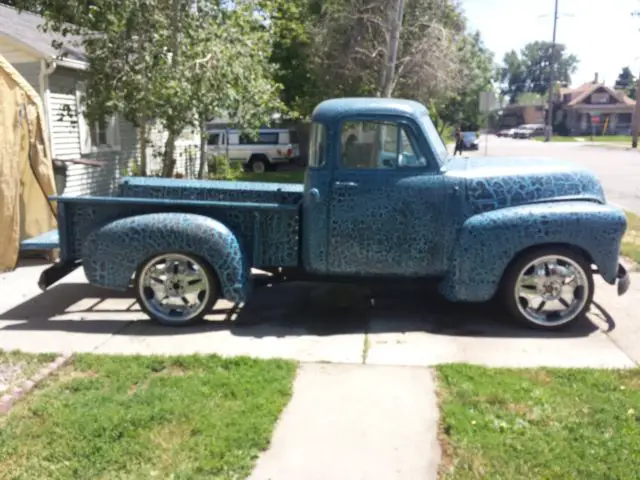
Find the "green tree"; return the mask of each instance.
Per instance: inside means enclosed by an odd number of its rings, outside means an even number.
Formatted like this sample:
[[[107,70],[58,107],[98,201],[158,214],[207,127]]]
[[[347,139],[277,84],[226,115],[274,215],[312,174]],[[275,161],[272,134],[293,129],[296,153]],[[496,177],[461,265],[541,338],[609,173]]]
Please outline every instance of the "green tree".
[[[481,92],[494,91],[492,81],[494,77],[495,70],[493,62],[493,53],[487,49],[483,42],[479,30],[463,37],[459,43],[459,52],[461,75],[461,82],[458,90],[442,97],[441,103],[439,119],[443,122],[439,129],[444,129],[446,125],[459,125],[466,130],[477,130],[482,124],[484,115],[480,111],[479,97]]]
[[[458,87],[461,81],[456,40],[463,36],[463,22],[455,23],[460,13],[458,8],[449,2],[443,3],[436,0],[416,0],[406,3],[398,40],[397,57],[391,76],[383,77],[388,67],[392,34],[394,30],[397,3],[384,0],[327,0],[322,3],[320,11],[314,19],[310,34],[314,40],[309,57],[316,83],[315,95],[317,99],[333,96],[366,95],[380,96],[387,95],[410,97],[426,102],[429,98]]]
[[[275,78],[282,87],[281,97],[288,110],[289,116],[298,116],[307,117],[311,112],[318,98],[316,92],[318,88],[317,78],[313,73],[312,48],[315,40],[312,31],[322,11],[323,0],[260,0],[260,6],[268,15],[273,37],[273,46],[270,59],[275,68]]]
[[[551,42],[541,41],[535,41],[524,46],[519,54],[513,50],[505,54],[501,71],[501,93],[509,98],[510,103],[514,103],[521,93],[535,93],[544,96],[547,92],[551,77],[551,66],[553,57],[555,68],[555,80],[561,83],[571,83],[571,75],[577,70],[578,58],[574,55],[567,52],[565,46],[557,43],[554,50]]]
[[[270,28],[264,28],[264,22],[254,14],[254,4],[237,2],[232,10],[218,8],[208,0],[199,0],[195,5],[198,9],[191,17],[191,48],[187,50],[188,64],[192,66],[189,78],[190,104],[195,111],[201,139],[200,152],[201,161],[198,176],[203,178],[206,161],[207,137],[206,122],[216,117],[228,116],[236,126],[248,130],[252,133],[262,125],[268,122],[271,116],[285,109],[279,99],[281,87],[274,80],[274,65],[268,61],[271,52],[272,34]]]
[[[622,69],[621,74],[619,74],[615,83],[615,88],[623,91],[631,98],[635,99],[636,97],[637,80],[635,76],[628,65]]]
[[[264,119],[265,105],[277,105],[278,87],[265,63],[271,52],[271,31],[256,11],[256,1],[247,0],[211,2],[188,0],[104,0],[92,6],[83,0],[38,0],[40,11],[46,19],[46,27],[65,36],[75,35],[82,44],[88,58],[86,112],[88,119],[96,121],[115,112],[141,129],[141,155],[146,153],[146,127],[153,118],[169,132],[165,143],[162,175],[171,176],[175,167],[175,140],[187,126],[200,125],[203,112],[217,112],[222,108],[233,112],[240,126]],[[25,1],[23,8],[34,7]]]

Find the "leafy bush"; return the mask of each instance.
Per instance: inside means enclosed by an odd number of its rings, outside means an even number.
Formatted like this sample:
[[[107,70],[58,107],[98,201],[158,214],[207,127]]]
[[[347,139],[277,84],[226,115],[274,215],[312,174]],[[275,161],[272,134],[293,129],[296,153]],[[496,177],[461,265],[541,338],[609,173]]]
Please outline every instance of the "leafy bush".
[[[240,162],[232,162],[224,155],[209,155],[207,158],[207,162],[209,177],[210,179],[225,180],[236,180],[243,174],[243,164]]]

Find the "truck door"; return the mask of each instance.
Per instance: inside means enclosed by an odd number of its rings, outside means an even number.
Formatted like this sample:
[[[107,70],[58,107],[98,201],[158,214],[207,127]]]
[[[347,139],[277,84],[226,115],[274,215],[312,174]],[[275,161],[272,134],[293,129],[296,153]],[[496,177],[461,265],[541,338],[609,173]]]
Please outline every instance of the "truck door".
[[[440,230],[444,224],[444,214],[446,209],[444,181],[439,169],[432,166],[432,156],[425,152],[424,142],[420,142],[417,126],[403,118],[343,121],[337,133],[335,150],[337,155],[330,186],[327,273],[335,275],[418,276],[437,274],[442,269],[444,240]]]

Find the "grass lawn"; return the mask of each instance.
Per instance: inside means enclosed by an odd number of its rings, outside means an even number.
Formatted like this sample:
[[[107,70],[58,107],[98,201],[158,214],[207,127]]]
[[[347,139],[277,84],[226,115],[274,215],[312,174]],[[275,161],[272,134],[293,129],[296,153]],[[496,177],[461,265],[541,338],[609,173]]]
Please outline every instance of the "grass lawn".
[[[553,135],[552,142],[568,142],[583,141],[587,142],[592,141],[597,142],[612,143],[622,143],[626,142],[631,144],[631,136],[627,135],[599,135],[593,136],[593,141],[589,135],[575,137],[571,136],[567,136]],[[533,137],[534,140],[539,141],[544,141],[544,136]]]
[[[248,181],[266,182],[285,183],[304,183],[304,176],[305,170],[301,169],[299,170],[294,170],[276,171],[259,174],[251,172],[243,172],[237,180]]]
[[[224,359],[214,356],[166,357],[125,357],[82,355],[14,408],[7,417],[0,417],[0,472],[12,479],[169,479],[232,479],[247,478],[260,451],[268,447],[274,425],[280,413],[290,398],[295,367],[293,362],[252,360],[246,358]]]
[[[640,479],[640,370],[573,370],[543,369],[527,370],[491,369],[466,365],[445,365],[438,368],[442,411],[444,449],[443,478],[464,479],[631,479]]]
[[[567,136],[553,135],[552,138],[552,142],[573,142],[578,141],[577,138],[583,138],[581,137],[573,137]],[[544,136],[535,136],[537,137],[533,137],[532,136],[533,140],[542,142],[546,141]]]
[[[626,212],[628,224],[627,231],[623,239],[621,250],[622,255],[629,258],[635,262],[640,264],[640,216],[634,214],[630,212]]]

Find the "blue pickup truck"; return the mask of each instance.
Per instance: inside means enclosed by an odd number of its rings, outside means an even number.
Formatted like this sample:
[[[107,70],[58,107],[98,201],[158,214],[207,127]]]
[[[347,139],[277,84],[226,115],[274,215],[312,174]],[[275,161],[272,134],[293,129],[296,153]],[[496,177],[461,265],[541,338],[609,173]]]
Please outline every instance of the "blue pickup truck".
[[[318,105],[312,114],[308,166],[303,184],[207,181],[154,178],[125,178],[111,197],[57,197],[59,230],[23,242],[23,249],[60,248],[61,260],[43,273],[39,284],[44,290],[81,265],[90,284],[117,290],[133,289],[143,311],[160,324],[179,326],[201,321],[220,297],[241,304],[248,300],[254,286],[252,268],[271,273],[270,282],[305,279],[317,281],[426,280],[438,282],[440,292],[451,301],[482,302],[497,298],[514,318],[531,327],[552,330],[570,325],[588,310],[594,295],[593,274],[599,274],[623,295],[629,287],[629,276],[619,261],[620,244],[627,226],[624,212],[606,203],[602,187],[592,173],[571,163],[541,158],[455,158],[448,153],[424,106],[409,100],[369,98],[331,99]]]

